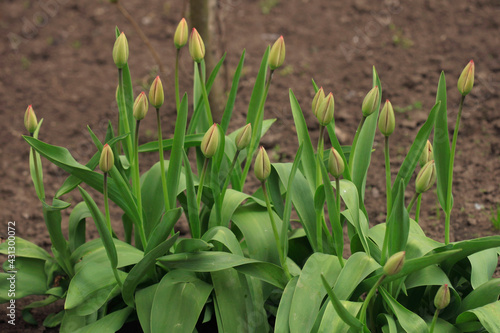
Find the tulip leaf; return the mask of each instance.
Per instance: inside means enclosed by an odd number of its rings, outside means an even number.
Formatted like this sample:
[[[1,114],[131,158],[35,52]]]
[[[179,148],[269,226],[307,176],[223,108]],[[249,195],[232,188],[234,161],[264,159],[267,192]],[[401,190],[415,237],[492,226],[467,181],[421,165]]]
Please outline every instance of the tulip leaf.
[[[379,291],[386,303],[394,313],[397,318],[399,323],[405,331],[410,332],[420,333],[425,333],[430,332],[424,320],[416,314],[409,310],[404,307],[391,296],[383,287],[379,287]]]

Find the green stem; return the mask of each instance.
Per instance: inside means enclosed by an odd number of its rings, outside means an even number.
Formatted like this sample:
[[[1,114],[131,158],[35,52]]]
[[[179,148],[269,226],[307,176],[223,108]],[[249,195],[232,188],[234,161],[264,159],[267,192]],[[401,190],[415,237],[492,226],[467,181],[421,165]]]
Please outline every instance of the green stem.
[[[418,224],[419,219],[420,211],[422,196],[423,195],[419,195],[418,197],[416,209],[415,216],[415,220]]]
[[[123,134],[129,133],[131,134],[126,137],[127,153],[127,157],[130,161],[131,160],[132,148],[132,133],[130,133],[129,123],[127,111],[126,107],[125,94],[123,79],[123,71],[122,69],[118,69],[119,75],[119,87],[120,93],[121,103],[124,109],[125,110],[122,110],[123,119],[119,119],[119,121],[121,120],[123,124],[124,133]],[[118,124],[118,127],[120,127],[120,124]]]
[[[202,62],[198,63],[198,67],[199,77],[202,89],[202,93],[204,101],[205,108],[207,119],[209,123],[209,125],[213,125],[213,120],[210,106],[208,96],[206,89],[205,83],[202,76],[202,70],[201,63]]]
[[[382,275],[375,285],[371,288],[364,301],[360,312],[360,318],[361,323],[366,324],[366,315],[368,304],[369,304],[377,289],[381,284],[384,279],[385,279],[386,275]]]
[[[416,192],[415,193],[412,198],[407,208],[407,211],[410,212],[416,200],[420,194]]]
[[[433,333],[434,331],[435,325],[437,321],[438,315],[439,317],[439,311],[441,310],[437,309],[436,310],[433,317],[430,329],[430,333]]]
[[[135,194],[137,201],[137,205],[139,213],[142,214],[142,200],[140,184],[139,160],[138,144],[140,120],[137,120],[136,123],[134,146],[134,154],[135,154],[133,162],[134,167],[133,170],[134,171],[132,180],[133,182],[133,186]]]
[[[278,252],[281,265],[284,270],[286,275],[288,279],[291,279],[291,275],[290,275],[282,247],[281,246],[280,239],[276,224],[275,222],[273,213],[270,202],[265,183],[265,180],[261,183],[262,185],[263,192],[265,199],[268,213],[270,218],[274,236]]]
[[[39,178],[41,166],[39,168],[38,161],[38,154],[31,146],[30,149],[34,160],[35,176],[35,180],[37,184],[37,186],[40,192],[40,200],[44,200],[45,198],[45,192],[43,188],[43,181],[42,183],[40,176]],[[32,137],[33,137],[33,133],[30,133]]]
[[[448,172],[448,183],[446,206],[445,234],[445,245],[449,244],[450,238],[450,225],[452,205],[451,200],[452,196],[452,192],[453,172],[456,147],[457,140],[462,112],[465,96],[461,96],[457,118],[453,136],[449,167]]]
[[[349,169],[352,172],[353,167],[354,155],[359,135],[366,119],[366,115],[365,117],[364,114],[359,124],[355,134],[351,148],[349,160]]]
[[[197,195],[197,207],[200,208],[202,195],[204,182],[205,177],[209,159],[207,158],[205,158],[202,170],[200,177]]]
[[[391,214],[392,210],[392,182],[391,178],[390,161],[389,140],[389,136],[385,136],[384,154],[385,158],[386,183],[386,189],[387,211],[387,220]]]
[[[157,126],[159,151],[159,155],[161,174],[161,178],[163,194],[164,199],[165,211],[166,212],[170,209],[169,204],[167,185],[165,172],[164,157],[163,144],[162,135],[161,122],[160,117],[159,108],[156,108],[157,120]]]
[[[317,242],[317,251],[321,253],[323,253],[323,246],[322,231],[323,209],[318,213],[320,214],[316,214],[316,228],[317,234],[316,232]]]
[[[105,208],[106,224],[111,235],[113,232],[111,225],[110,218],[109,204],[108,197],[108,189],[107,182],[108,172],[104,173],[103,189],[104,201]]]
[[[316,177],[316,189],[322,184],[321,167],[321,163],[323,163],[323,144],[324,130],[324,126],[320,125],[318,142],[317,149]],[[323,228],[322,224],[326,224],[326,221],[324,219],[324,211],[322,208],[320,212],[316,217],[316,224],[318,251],[323,253],[323,249],[322,228]]]
[[[340,209],[340,178],[338,177],[335,178],[336,186],[336,204],[338,219],[340,222],[340,217],[341,213]]]
[[[239,153],[240,155],[240,150],[237,150],[233,159],[224,183],[221,194],[221,202],[223,201],[227,188],[228,188],[232,173],[233,170],[238,159]]]
[[[179,112],[180,104],[179,85],[179,63],[180,53],[180,49],[177,49],[176,55],[175,68],[175,92],[176,106],[177,112]]]

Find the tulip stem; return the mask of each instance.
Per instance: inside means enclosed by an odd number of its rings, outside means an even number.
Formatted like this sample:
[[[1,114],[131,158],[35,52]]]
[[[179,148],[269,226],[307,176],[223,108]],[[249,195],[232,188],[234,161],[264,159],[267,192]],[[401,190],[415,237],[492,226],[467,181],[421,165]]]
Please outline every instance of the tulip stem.
[[[159,155],[161,174],[162,189],[163,191],[165,211],[166,212],[170,209],[169,204],[167,185],[165,172],[164,157],[163,144],[162,135],[161,122],[160,117],[159,108],[156,108],[157,120],[157,131],[159,151]]]
[[[111,234],[113,233],[110,220],[110,216],[109,205],[108,194],[107,181],[108,173],[106,172],[104,173],[103,190],[104,200],[105,210],[106,222],[108,229]]]
[[[198,67],[199,77],[202,89],[202,93],[204,101],[205,109],[207,118],[209,125],[209,126],[213,124],[213,120],[210,105],[206,88],[205,83],[205,81],[203,80],[201,63],[202,62],[198,63]]]
[[[45,198],[45,192],[43,186],[43,182],[41,181],[40,172],[41,167],[39,167],[38,162],[38,155],[37,151],[30,147],[30,151],[33,157],[33,161],[35,172],[35,181],[38,188],[37,195],[38,195],[40,200],[44,200]],[[34,137],[34,133],[30,133],[31,136]]]
[[[383,274],[379,279],[373,287],[371,288],[364,301],[362,307],[360,311],[360,316],[359,320],[360,320],[362,324],[366,324],[366,316],[367,308],[370,302],[376,291],[383,281],[387,275]]]
[[[200,208],[202,195],[203,191],[204,181],[209,160],[208,158],[205,158],[202,170],[200,177],[197,195],[197,205],[198,209]]]
[[[433,317],[430,329],[430,333],[433,333],[434,331],[435,326],[439,315],[440,310],[438,309],[436,309],[436,310]]]
[[[124,109],[119,112],[119,122],[121,121],[123,128],[124,132],[120,134],[129,134],[126,139],[127,152],[127,157],[129,161],[132,159],[132,133],[130,133],[130,129],[125,98],[125,92],[123,78],[123,70],[118,68],[119,76],[119,87],[121,103]],[[120,128],[120,122],[117,127]],[[120,117],[120,115],[123,116],[124,117]]]
[[[415,193],[412,198],[407,208],[407,211],[410,212],[415,202],[421,194],[420,194],[416,192]]]
[[[340,203],[340,179],[339,177],[335,177],[336,187],[336,204],[338,219],[340,221],[341,210]]]
[[[415,220],[418,224],[419,219],[420,211],[422,196],[423,195],[419,195],[418,197],[416,209],[415,216]]]
[[[224,197],[230,181],[233,170],[238,159],[239,153],[240,155],[240,150],[237,150],[233,159],[224,183],[221,194],[221,202],[223,202]]]
[[[392,210],[392,182],[391,178],[390,161],[389,140],[389,136],[385,136],[384,154],[385,158],[386,183],[386,189],[387,211],[387,220],[391,214]]]
[[[177,49],[176,52],[175,71],[175,92],[176,106],[177,112],[179,112],[180,104],[179,84],[179,63],[180,53],[180,49]]]
[[[451,198],[452,200],[452,192],[453,172],[454,162],[456,147],[457,140],[462,112],[465,96],[462,95],[460,101],[456,123],[455,127],[452,141],[452,145],[449,163],[448,176],[448,184],[446,203],[446,208],[445,231],[445,245],[449,244],[450,240],[450,225],[452,205]]]
[[[359,124],[355,134],[351,148],[349,160],[349,169],[351,170],[351,174],[352,173],[354,161],[354,155],[358,139],[359,136],[365,121],[367,117],[363,115],[363,116]]]
[[[319,132],[319,136],[317,148],[318,164],[316,166],[316,187],[320,186],[322,182],[321,170],[321,166],[319,163],[323,163],[324,141],[324,131],[325,127],[322,125],[320,125]]]
[[[133,172],[134,170],[133,177],[133,186],[135,194],[137,201],[137,205],[139,213],[142,214],[142,201],[140,183],[139,159],[138,143],[139,139],[139,134],[140,120],[136,120],[136,125],[134,141],[134,152],[135,154],[133,163],[134,165]]]

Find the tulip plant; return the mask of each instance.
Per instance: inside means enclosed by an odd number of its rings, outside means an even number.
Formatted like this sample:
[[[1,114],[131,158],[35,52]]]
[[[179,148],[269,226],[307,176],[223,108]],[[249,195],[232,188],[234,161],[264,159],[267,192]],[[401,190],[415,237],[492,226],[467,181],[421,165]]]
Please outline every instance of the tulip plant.
[[[250,99],[245,126],[229,132],[235,100],[245,58],[243,51],[234,76],[220,125],[213,122],[208,97],[225,55],[210,74],[205,72],[203,39],[194,28],[188,38],[187,22],[183,19],[175,32],[175,92],[164,92],[160,76],[153,81],[148,97],[142,91],[134,101],[126,35],[117,31],[112,55],[118,71],[118,117],[110,122],[104,139],[87,129],[95,145],[95,155],[87,162],[76,161],[67,149],[38,140],[42,125],[31,106],[26,110],[25,123],[28,135],[23,136],[30,148],[29,167],[36,192],[43,205],[43,215],[52,243],[51,253],[22,238],[16,237],[16,299],[38,294],[46,297],[23,308],[22,314],[27,323],[37,324],[29,310],[64,299],[64,308],[44,318],[44,327],[59,327],[61,332],[113,332],[134,322],[145,332],[445,332],[500,332],[500,279],[493,277],[500,249],[500,235],[451,243],[453,165],[462,110],[467,113],[466,96],[473,90],[474,64],[471,60],[458,79],[460,106],[451,144],[448,134],[447,88],[444,72],[439,79],[436,102],[415,138],[397,174],[390,173],[389,138],[397,128],[392,103],[387,100],[379,113],[383,86],[374,68],[370,90],[360,103],[359,124],[350,146],[341,146],[335,134],[334,92],[327,93],[313,82],[314,100],[302,103],[313,107],[304,109],[290,89],[290,111],[294,119],[299,148],[292,163],[273,163],[259,142],[276,119],[265,119],[264,106],[271,93],[272,74],[285,62],[285,42],[283,36],[265,50]],[[370,227],[365,188],[372,153],[385,155],[386,207],[379,207],[387,222]],[[446,213],[445,244],[427,237],[418,223],[421,197],[436,185],[441,206]],[[186,43],[193,61],[193,108],[188,107],[188,95],[179,93],[178,62]],[[53,198],[46,197],[44,190],[42,158],[70,173]],[[139,145],[139,125],[151,106],[156,109],[158,140]],[[160,119],[166,116],[164,105],[175,105],[175,130],[164,138]],[[311,139],[303,112],[312,112],[319,122],[320,136],[316,146]],[[148,170],[139,170],[139,158],[148,152],[159,156],[159,162]],[[0,273],[0,303],[9,302],[7,273]],[[187,220],[191,237],[182,238],[173,229],[180,220]],[[63,198],[76,189],[83,200],[72,208]],[[86,239],[86,223],[95,223],[100,236],[95,239]],[[104,197],[104,212],[85,188],[93,188]],[[248,193],[243,191],[248,179],[255,176],[261,184]],[[384,137],[384,152],[372,150],[376,134]],[[117,206],[123,211],[120,222],[110,216],[109,204]],[[416,189],[413,198],[408,203],[404,192]],[[72,210],[68,219],[62,219],[62,210]],[[8,253],[8,243],[2,243],[0,253]],[[68,235],[62,233],[62,224],[67,225]],[[292,211],[298,223],[292,224]]]

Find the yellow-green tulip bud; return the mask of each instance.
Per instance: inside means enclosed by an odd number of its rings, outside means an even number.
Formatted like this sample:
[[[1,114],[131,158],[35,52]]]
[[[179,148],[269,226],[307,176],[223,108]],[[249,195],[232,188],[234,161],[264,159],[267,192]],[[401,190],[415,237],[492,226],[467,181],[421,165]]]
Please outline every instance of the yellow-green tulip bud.
[[[437,176],[435,164],[434,159],[425,164],[419,172],[416,179],[416,192],[419,194],[423,193],[429,190],[434,184],[436,180]]]
[[[273,45],[270,51],[268,59],[269,66],[271,70],[274,70],[278,68],[283,64],[285,57],[285,44],[283,36],[280,36]]]
[[[214,123],[207,131],[202,139],[200,148],[203,154],[206,158],[210,158],[214,156],[217,151],[219,144],[220,135],[218,126]]]
[[[397,274],[401,271],[404,265],[405,259],[405,251],[401,251],[401,252],[396,253],[389,258],[383,268],[384,274],[388,276]]]
[[[257,154],[255,161],[254,167],[254,171],[256,178],[262,182],[267,181],[265,180],[269,177],[271,170],[271,166],[269,158],[267,153],[264,147],[262,146],[261,145]]]
[[[448,284],[443,284],[438,290],[435,296],[434,303],[436,309],[441,310],[445,308],[449,305],[450,301],[450,293],[449,289]]]
[[[385,136],[390,136],[393,132],[395,128],[395,117],[392,105],[390,101],[386,99],[386,102],[380,114],[379,119],[378,126],[381,133]]]
[[[470,60],[470,61],[463,70],[458,80],[457,86],[460,93],[464,96],[465,96],[472,90],[474,82],[474,76],[475,66],[473,60]]]
[[[251,140],[252,134],[252,128],[251,123],[249,123],[241,129],[238,133],[235,139],[235,143],[237,148],[237,150],[241,150],[247,147],[249,144]]]
[[[317,116],[317,112],[323,101],[325,97],[325,94],[323,88],[321,87],[317,92],[314,97],[312,103],[312,110],[314,115]]]
[[[151,105],[158,109],[161,107],[164,101],[164,93],[162,83],[159,76],[157,76],[153,82],[150,88],[149,95],[149,101]]]
[[[420,157],[419,162],[420,166],[422,167],[428,162],[432,160],[434,160],[433,153],[433,148],[432,144],[428,139],[426,145],[424,148]]]
[[[141,92],[136,99],[133,106],[133,115],[136,120],[142,120],[146,115],[148,111],[148,100],[145,94],[145,92]]]
[[[189,43],[189,51],[191,56],[195,62],[200,63],[203,59],[205,55],[205,46],[203,40],[198,32],[195,28],[193,28],[190,36]]]
[[[344,162],[337,150],[336,150],[332,147],[330,151],[328,163],[328,168],[330,173],[333,177],[337,178],[341,177],[340,176],[344,171]]]
[[[362,110],[363,116],[367,117],[376,111],[377,103],[378,105],[379,94],[379,90],[377,86],[375,86],[368,92],[363,101],[362,106]]]
[[[122,31],[120,35],[119,36],[115,41],[112,54],[113,55],[113,59],[117,68],[121,69],[127,64],[129,55],[129,50],[127,38],[123,32]]]
[[[112,168],[114,164],[114,157],[113,152],[111,148],[108,144],[105,144],[102,150],[99,163],[99,167],[101,171],[105,173],[109,172]]]
[[[32,107],[32,105],[29,105],[25,112],[24,121],[24,123],[25,127],[30,134],[33,134],[36,129],[38,125],[36,115]]]
[[[317,112],[316,116],[321,126],[327,126],[332,120],[334,116],[334,98],[332,93],[329,93],[322,102],[317,111]]]
[[[176,47],[178,49],[182,48],[187,43],[188,37],[188,27],[185,18],[182,18],[177,27],[174,36],[174,44]]]

